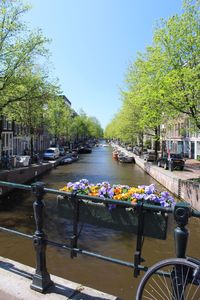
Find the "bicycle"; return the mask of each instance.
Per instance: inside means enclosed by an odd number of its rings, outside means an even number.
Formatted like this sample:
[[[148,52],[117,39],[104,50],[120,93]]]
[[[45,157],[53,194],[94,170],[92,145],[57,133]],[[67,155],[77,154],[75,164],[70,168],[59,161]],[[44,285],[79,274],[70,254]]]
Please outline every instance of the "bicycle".
[[[200,212],[195,211],[186,203],[185,205],[177,203],[173,210],[174,218],[178,226],[174,229],[174,233],[176,254],[176,258],[171,258],[160,261],[148,269],[139,284],[136,295],[136,300],[141,300],[145,299],[152,300],[200,300],[200,261],[199,259],[186,256],[186,251],[189,234],[188,230],[186,226],[190,217],[196,217],[200,218]]]

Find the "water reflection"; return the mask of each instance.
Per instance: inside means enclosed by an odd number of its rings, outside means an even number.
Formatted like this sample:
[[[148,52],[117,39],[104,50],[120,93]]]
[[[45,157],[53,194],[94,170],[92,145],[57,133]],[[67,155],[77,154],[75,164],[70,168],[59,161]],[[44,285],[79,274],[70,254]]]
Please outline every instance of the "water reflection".
[[[47,256],[48,271],[51,273],[79,283],[116,295],[122,299],[128,300],[134,299],[134,295],[139,279],[133,278],[133,270],[128,268],[98,260],[94,258],[79,255],[74,259],[70,259],[69,253],[63,250],[48,247]],[[47,187],[59,189],[69,181],[75,181],[85,178],[94,183],[108,181],[112,184],[122,184],[135,185],[155,183],[159,190],[165,190],[162,186],[157,183],[139,167],[133,164],[120,164],[112,159],[111,149],[106,148],[97,148],[90,154],[81,155],[79,161],[70,165],[60,166],[45,174],[40,180],[44,181]],[[135,235],[96,227],[91,225],[84,224],[80,236],[78,246],[91,251],[132,262],[135,249]],[[33,197],[27,192],[16,191],[1,203],[0,219],[1,217],[1,226],[10,227],[31,234],[33,233],[35,229],[32,209]],[[54,195],[45,195],[45,218],[44,227],[49,239],[67,243],[71,235],[72,227],[70,221],[60,217],[57,213],[57,202]],[[1,233],[0,238],[1,245],[0,255],[7,257],[35,267],[35,256],[31,241],[3,233]],[[145,259],[145,265],[151,265],[161,259],[174,256],[173,236],[172,232],[173,222],[171,222],[168,231],[167,241],[163,241],[149,238],[145,238],[143,251],[142,255]],[[190,227],[193,234],[189,243],[191,255],[198,256],[199,250],[197,240],[199,237],[199,220],[193,220]]]

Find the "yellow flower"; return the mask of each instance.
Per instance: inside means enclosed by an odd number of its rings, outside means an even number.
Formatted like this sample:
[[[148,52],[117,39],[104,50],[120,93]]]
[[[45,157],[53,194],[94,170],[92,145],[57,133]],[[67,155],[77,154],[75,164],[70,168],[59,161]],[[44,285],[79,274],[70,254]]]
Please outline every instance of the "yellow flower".
[[[137,203],[137,199],[133,198],[132,197],[131,204],[136,204]]]
[[[62,191],[67,192],[70,190],[66,187],[68,186],[66,186],[64,187],[58,190]]]

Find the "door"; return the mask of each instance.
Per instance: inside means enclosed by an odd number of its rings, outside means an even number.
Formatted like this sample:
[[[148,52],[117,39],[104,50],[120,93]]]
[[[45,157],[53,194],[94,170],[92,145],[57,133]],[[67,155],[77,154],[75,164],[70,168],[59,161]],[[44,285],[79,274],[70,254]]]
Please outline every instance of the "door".
[[[195,143],[193,142],[191,142],[191,158],[194,159],[195,145]]]

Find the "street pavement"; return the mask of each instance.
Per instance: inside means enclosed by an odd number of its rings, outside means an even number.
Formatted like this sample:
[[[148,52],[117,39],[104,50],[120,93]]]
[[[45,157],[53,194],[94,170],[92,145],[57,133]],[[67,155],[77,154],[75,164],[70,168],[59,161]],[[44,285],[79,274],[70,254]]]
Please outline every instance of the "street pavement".
[[[183,180],[187,180],[195,178],[200,178],[200,161],[198,161],[194,159],[187,159],[185,165],[184,171],[176,170],[170,173],[172,173],[176,176]]]

